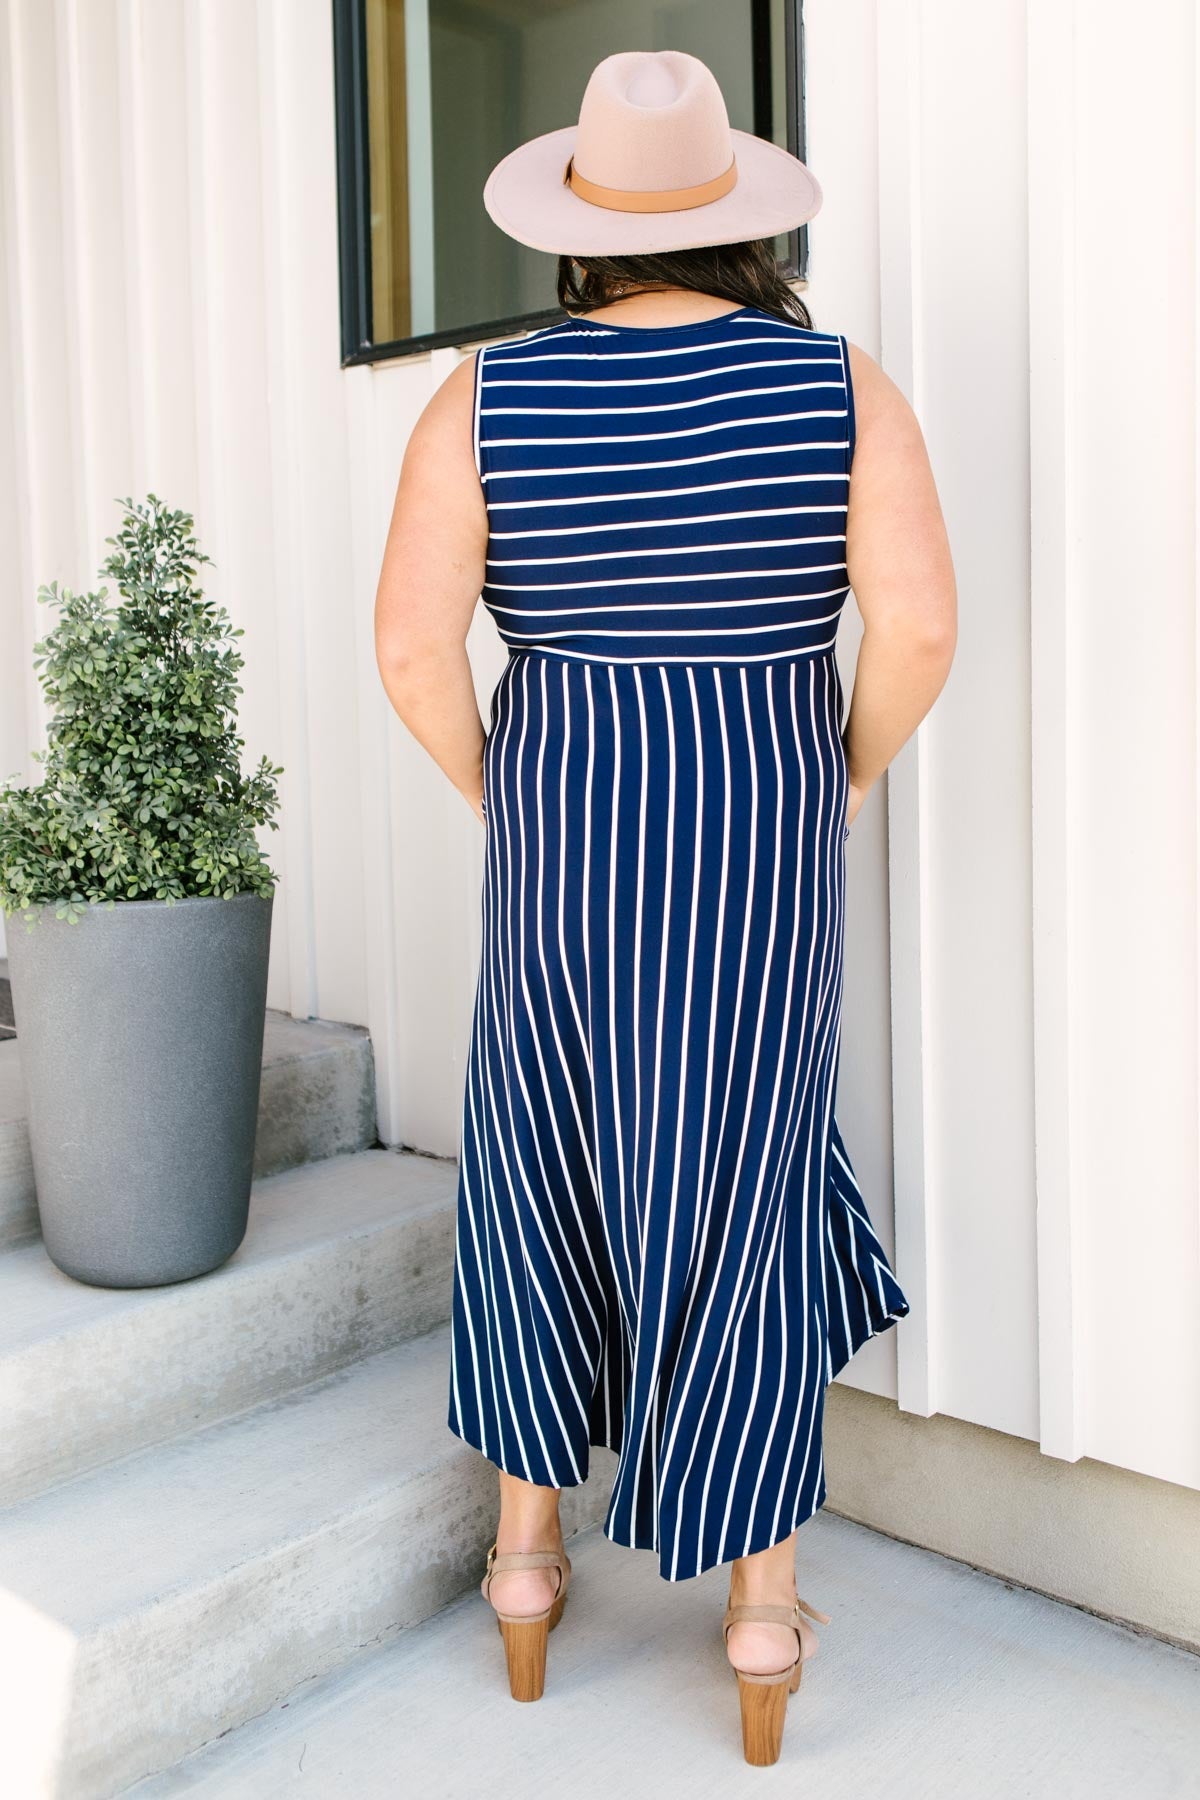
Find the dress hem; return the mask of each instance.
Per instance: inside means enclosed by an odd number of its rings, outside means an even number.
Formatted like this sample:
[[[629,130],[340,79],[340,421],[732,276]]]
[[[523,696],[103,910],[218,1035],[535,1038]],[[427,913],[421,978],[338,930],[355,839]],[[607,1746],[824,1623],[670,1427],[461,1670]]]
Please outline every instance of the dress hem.
[[[702,1562],[695,1568],[673,1576],[664,1569],[659,1547],[652,1542],[631,1541],[614,1535],[607,1520],[597,1521],[604,1536],[619,1547],[653,1554],[659,1558],[658,1573],[662,1579],[672,1582],[694,1579],[717,1567],[722,1567],[741,1557],[755,1555],[780,1543],[816,1515],[826,1502],[826,1488],[823,1473],[817,1499],[810,1511],[798,1513],[789,1528],[761,1543],[752,1542],[749,1547],[723,1559]],[[866,1332],[860,1336],[848,1355],[832,1366],[826,1388],[867,1342],[891,1329],[912,1311],[906,1300],[885,1314],[877,1315]],[[447,1422],[453,1435],[479,1452],[500,1472],[525,1481],[532,1480],[527,1470],[507,1466],[450,1417]],[[533,1484],[563,1491],[584,1486],[591,1475],[590,1465],[581,1478],[560,1481],[550,1480]],[[621,1447],[602,1438],[589,1438],[587,1449],[606,1449],[619,1456]]]

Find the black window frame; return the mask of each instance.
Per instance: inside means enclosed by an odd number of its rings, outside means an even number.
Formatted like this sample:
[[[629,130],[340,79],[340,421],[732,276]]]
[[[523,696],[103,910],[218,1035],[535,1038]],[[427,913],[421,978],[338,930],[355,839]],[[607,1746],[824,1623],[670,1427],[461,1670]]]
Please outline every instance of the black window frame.
[[[437,348],[505,336],[560,321],[565,316],[559,306],[493,318],[391,341],[372,342],[372,295],[366,34],[366,0],[333,0],[334,69],[341,344],[341,367],[346,368],[388,360]],[[787,148],[803,160],[806,156],[803,0],[785,0],[784,41]],[[755,135],[773,139],[772,75],[770,49],[770,0],[751,0],[753,106]],[[787,233],[789,279],[807,279],[809,248],[807,224]]]

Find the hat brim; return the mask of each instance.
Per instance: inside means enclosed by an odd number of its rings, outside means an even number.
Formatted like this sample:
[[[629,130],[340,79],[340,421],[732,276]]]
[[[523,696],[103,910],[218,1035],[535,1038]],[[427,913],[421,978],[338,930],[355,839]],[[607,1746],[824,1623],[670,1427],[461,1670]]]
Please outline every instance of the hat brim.
[[[819,211],[823,196],[818,182],[806,165],[782,147],[747,132],[730,128],[738,174],[734,187],[718,199],[693,208],[662,212],[632,212],[601,207],[584,200],[562,181],[566,164],[574,149],[578,126],[572,125],[532,138],[508,154],[492,170],[483,189],[483,204],[498,228],[527,247],[562,255],[614,255],[647,254],[773,237],[807,222]]]

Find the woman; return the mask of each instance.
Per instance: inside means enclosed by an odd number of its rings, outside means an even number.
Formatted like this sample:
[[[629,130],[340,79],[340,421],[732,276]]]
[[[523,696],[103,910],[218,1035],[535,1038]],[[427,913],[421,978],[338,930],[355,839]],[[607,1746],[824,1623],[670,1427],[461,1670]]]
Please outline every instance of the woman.
[[[562,323],[486,346],[445,381],[412,431],[377,594],[377,657],[391,703],[486,826],[483,943],[463,1111],[448,1423],[499,1467],[500,1515],[481,1588],[499,1615],[514,1698],[541,1696],[548,1630],[560,1619],[571,1573],[557,1516],[560,1489],[585,1479],[591,1443],[619,1452],[604,1530],[618,1544],[653,1549],[665,1580],[731,1564],[724,1638],[739,1684],[746,1759],[777,1759],[787,1699],[826,1619],[795,1593],[795,1532],[825,1501],[821,1430],[824,1387],[861,1344],[910,1310],[870,1222],[833,1115],[840,1032],[845,838],[863,799],[942,689],[955,646],[955,582],[921,430],[903,396],[866,353],[813,323],[777,268],[768,240],[816,214],[821,190],[796,157],[729,126],[718,83],[695,57],[664,52],[611,55],[590,76],[577,125],[523,144],[493,170],[483,196],[492,218],[518,241],[558,253]],[[483,730],[463,642],[480,593],[511,650]],[[832,646],[850,585],[866,625],[847,717]]]

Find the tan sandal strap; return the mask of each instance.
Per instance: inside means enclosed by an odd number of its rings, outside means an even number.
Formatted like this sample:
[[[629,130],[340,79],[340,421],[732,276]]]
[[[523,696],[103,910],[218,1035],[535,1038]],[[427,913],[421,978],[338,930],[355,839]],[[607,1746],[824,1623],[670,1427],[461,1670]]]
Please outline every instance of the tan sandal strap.
[[[512,1553],[498,1554],[491,1559],[489,1572],[493,1574],[514,1570],[553,1567],[561,1569],[559,1556],[553,1552],[535,1552],[533,1553]]]
[[[797,1628],[795,1608],[776,1604],[741,1604],[727,1609],[722,1623],[726,1635],[734,1624],[744,1622],[756,1622],[771,1623]]]
[[[737,1622],[764,1622],[790,1626],[799,1633],[797,1610],[824,1624],[830,1623],[830,1616],[820,1612],[798,1597],[792,1606],[757,1604],[742,1604],[727,1608],[723,1621],[723,1630],[727,1638],[729,1629]]]
[[[519,1553],[497,1553],[493,1543],[488,1552],[485,1574],[481,1585],[485,1596],[489,1595],[491,1582],[494,1576],[503,1573],[529,1569],[556,1568],[559,1577],[555,1593],[555,1600],[565,1591],[570,1567],[564,1553],[553,1551]]]

